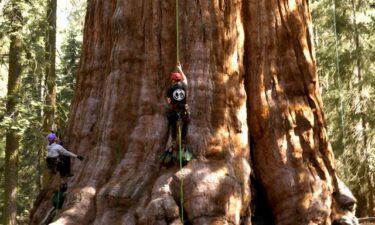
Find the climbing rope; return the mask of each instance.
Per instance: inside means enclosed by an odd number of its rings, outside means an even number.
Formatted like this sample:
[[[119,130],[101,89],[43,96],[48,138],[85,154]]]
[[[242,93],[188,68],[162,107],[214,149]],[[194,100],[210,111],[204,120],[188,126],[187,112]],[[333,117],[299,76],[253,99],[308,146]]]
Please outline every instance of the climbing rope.
[[[176,61],[177,63],[180,62],[179,59],[179,2],[180,1],[176,0]]]
[[[180,170],[181,172],[183,167],[182,156],[182,146],[181,133],[182,120],[180,115],[179,113],[179,118],[177,123],[178,129],[178,133],[179,151],[179,156],[180,166]],[[180,191],[180,196],[181,214],[181,221],[183,225],[184,223],[184,210],[183,205],[184,201],[183,182],[183,178],[181,178]]]
[[[335,38],[336,58],[336,67],[338,82],[339,93],[340,111],[341,127],[342,135],[342,139],[343,147],[345,150],[346,141],[345,126],[344,121],[344,117],[343,100],[341,88],[341,78],[339,66],[339,62],[338,43],[337,29],[336,14],[336,5],[335,0],[332,0],[333,10],[334,27],[335,33]]]
[[[179,2],[180,1],[176,0],[176,62],[178,63],[180,62],[179,51]],[[180,169],[181,172],[183,167],[182,156],[182,152],[181,133],[181,129],[182,123],[181,116],[182,115],[178,114],[179,118],[177,122],[178,130],[179,153]],[[183,205],[184,201],[183,182],[183,178],[181,178],[180,191],[180,195],[181,215],[181,221],[183,225],[184,223],[184,210]]]
[[[55,220],[57,215],[58,215],[59,208],[61,195],[61,181],[60,184],[58,191],[57,198],[57,203],[56,208],[55,215],[53,219],[54,220]]]

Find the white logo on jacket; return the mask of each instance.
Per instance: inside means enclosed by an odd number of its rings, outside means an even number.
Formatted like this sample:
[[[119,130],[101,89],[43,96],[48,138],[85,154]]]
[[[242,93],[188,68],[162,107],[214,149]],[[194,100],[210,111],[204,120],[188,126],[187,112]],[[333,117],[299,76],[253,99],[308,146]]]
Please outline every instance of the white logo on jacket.
[[[181,101],[185,99],[185,95],[186,95],[185,91],[182,89],[177,89],[173,91],[173,99],[177,101]]]

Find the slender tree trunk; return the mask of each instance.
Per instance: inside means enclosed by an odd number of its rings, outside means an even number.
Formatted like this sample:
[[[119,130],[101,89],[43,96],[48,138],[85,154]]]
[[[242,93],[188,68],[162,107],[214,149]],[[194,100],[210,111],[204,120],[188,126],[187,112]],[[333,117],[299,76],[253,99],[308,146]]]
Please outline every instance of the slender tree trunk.
[[[22,43],[20,31],[22,26],[21,25],[22,15],[17,2],[14,2],[13,9],[11,13],[12,29],[12,33],[10,36],[9,61],[9,65],[8,84],[7,89],[6,116],[11,118],[12,121],[6,132],[5,161],[5,172],[4,170],[5,177],[4,182],[5,190],[4,203],[5,203],[3,215],[3,224],[12,225],[17,225],[17,193],[18,171],[18,155],[19,141],[20,137],[18,133],[17,124],[17,118],[18,114],[17,107],[20,101],[20,87],[22,66],[21,65]]]
[[[277,224],[329,224],[334,214],[331,210],[334,192],[341,197],[334,169],[333,155],[327,139],[316,78],[313,51],[309,33],[310,19],[306,2],[288,1],[293,5],[286,7],[287,2],[273,0],[189,1],[180,1],[180,33],[181,61],[189,82],[188,102],[191,110],[191,119],[188,131],[187,142],[196,157],[182,169],[177,165],[170,168],[162,168],[157,158],[170,145],[165,98],[169,74],[176,64],[176,41],[175,0],[146,1],[140,0],[116,1],[97,0],[89,2],[85,26],[83,49],[71,116],[65,139],[67,148],[85,157],[84,163],[74,162],[73,169],[75,176],[68,183],[69,187],[62,212],[53,224],[131,224],[181,224],[181,207],[185,207],[184,218],[191,224],[247,224],[252,224],[250,177],[250,138],[254,153],[253,162],[257,180],[268,198],[260,200],[268,203]],[[40,195],[31,216],[31,224],[37,224],[50,206],[51,191]]]
[[[351,0],[353,24],[354,31],[354,40],[353,40],[355,48],[356,56],[356,60],[354,72],[354,75],[358,83],[359,89],[358,93],[359,95],[360,122],[359,123],[362,129],[361,138],[362,142],[358,149],[359,149],[361,155],[365,155],[366,159],[370,157],[369,149],[368,134],[368,130],[367,109],[366,104],[367,106],[367,100],[364,96],[363,91],[364,83],[362,71],[362,59],[360,38],[360,34],[358,30],[357,19],[357,10],[361,5],[363,1],[357,1]],[[366,178],[368,193],[367,197],[368,207],[367,212],[370,217],[374,216],[373,188],[374,188],[371,175],[369,174],[371,170],[367,164],[366,166],[366,171],[364,175]]]
[[[48,3],[47,16],[48,22],[48,26],[46,38],[46,62],[47,62],[45,78],[47,89],[45,100],[44,117],[43,125],[43,129],[46,133],[51,131],[53,127],[56,101],[56,73],[55,69],[56,47],[56,20],[57,0],[49,0]]]
[[[46,64],[45,83],[47,88],[45,98],[44,112],[43,125],[43,130],[45,134],[53,130],[54,121],[56,104],[56,73],[55,68],[56,60],[56,20],[57,0],[49,0],[48,5],[47,14],[48,26],[46,38]],[[47,186],[50,181],[49,175],[46,167],[43,172],[43,188]],[[44,150],[41,158],[44,159],[46,155]]]
[[[374,217],[374,194],[373,187],[374,189],[373,180],[373,174],[371,172],[367,172],[367,176],[368,190],[368,200],[369,204],[368,211],[368,216],[370,217]]]

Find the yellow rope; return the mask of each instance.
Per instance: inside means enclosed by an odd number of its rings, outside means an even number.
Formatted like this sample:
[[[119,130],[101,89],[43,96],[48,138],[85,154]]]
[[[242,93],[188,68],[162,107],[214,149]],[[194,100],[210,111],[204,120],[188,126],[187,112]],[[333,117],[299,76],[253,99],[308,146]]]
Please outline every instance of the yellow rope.
[[[179,156],[180,166],[180,170],[181,172],[183,167],[182,160],[182,150],[181,135],[181,131],[182,121],[180,117],[177,123],[178,125],[178,132],[179,150]],[[184,211],[183,205],[184,201],[183,182],[183,178],[181,178],[180,192],[181,198],[180,197],[181,211],[181,219],[183,225],[184,223],[184,214],[183,209]],[[183,176],[182,174],[181,176]]]
[[[176,56],[177,64],[179,61],[179,2],[180,1],[176,0]]]
[[[180,1],[176,0],[176,63],[178,63],[180,62],[179,51],[179,2]],[[180,116],[179,114],[179,119],[177,123],[178,127],[178,132],[179,152],[180,170],[181,172],[183,167],[182,158],[182,150],[181,135],[181,131],[182,121]],[[181,198],[180,197],[181,213],[181,221],[183,225],[184,223],[184,209],[183,205],[184,201],[183,182],[183,178],[181,178],[180,192]]]

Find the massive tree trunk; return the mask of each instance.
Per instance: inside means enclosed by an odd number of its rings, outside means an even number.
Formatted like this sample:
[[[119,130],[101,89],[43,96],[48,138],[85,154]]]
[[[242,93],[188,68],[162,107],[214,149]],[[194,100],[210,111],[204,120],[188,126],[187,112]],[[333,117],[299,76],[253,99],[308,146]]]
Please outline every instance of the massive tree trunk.
[[[275,224],[331,224],[332,194],[338,190],[338,182],[335,173],[334,161],[327,135],[321,100],[319,94],[311,32],[311,20],[308,9],[307,1],[262,1],[250,0],[247,6],[248,18],[244,21],[249,21],[245,31],[249,40],[246,47],[247,65],[246,74],[248,78],[249,114],[250,134],[254,145],[253,152],[254,168],[257,178],[265,189],[266,195],[275,217]]]
[[[344,199],[335,174],[333,156],[328,141],[318,88],[310,32],[310,18],[306,1],[256,0],[238,1],[180,1],[180,26],[181,60],[189,81],[189,105],[192,112],[187,141],[196,158],[182,169],[177,166],[167,169],[161,167],[157,158],[169,145],[165,97],[168,75],[175,66],[176,46],[175,1],[146,1],[140,0],[114,1],[89,1],[85,27],[83,51],[69,126],[65,138],[66,147],[86,157],[84,163],[74,162],[73,169],[75,175],[68,183],[69,187],[63,209],[54,224],[180,224],[181,191],[183,187],[184,217],[192,224],[258,224],[252,221],[252,205],[250,175],[250,149],[255,173],[255,180],[264,194],[264,198],[258,197],[271,212],[275,224],[330,224],[332,218],[339,214],[334,199]],[[51,204],[49,199],[54,186],[58,181],[57,177],[48,190],[40,194],[31,216],[31,224],[38,224]]]
[[[18,171],[18,152],[20,136],[19,135],[19,130],[17,122],[18,114],[18,108],[20,101],[20,87],[22,67],[21,63],[22,49],[22,40],[20,32],[22,28],[22,15],[19,6],[20,2],[14,1],[12,5],[12,9],[9,13],[9,18],[12,23],[10,39],[9,58],[9,65],[6,108],[6,117],[12,119],[6,131],[5,162],[5,168],[4,173],[5,177],[4,182],[4,202],[5,204],[3,214],[3,224],[12,225],[17,225],[17,193]]]

